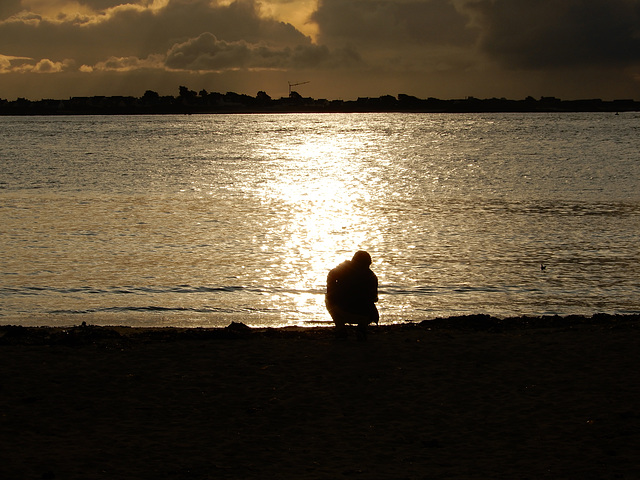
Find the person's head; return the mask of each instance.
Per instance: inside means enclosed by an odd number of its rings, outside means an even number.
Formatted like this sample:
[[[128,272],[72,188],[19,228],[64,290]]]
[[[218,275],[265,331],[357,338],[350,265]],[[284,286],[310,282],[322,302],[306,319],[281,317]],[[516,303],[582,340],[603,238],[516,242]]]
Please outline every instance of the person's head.
[[[360,267],[368,267],[372,264],[372,260],[370,254],[365,251],[357,251],[352,258],[352,262],[356,265]]]

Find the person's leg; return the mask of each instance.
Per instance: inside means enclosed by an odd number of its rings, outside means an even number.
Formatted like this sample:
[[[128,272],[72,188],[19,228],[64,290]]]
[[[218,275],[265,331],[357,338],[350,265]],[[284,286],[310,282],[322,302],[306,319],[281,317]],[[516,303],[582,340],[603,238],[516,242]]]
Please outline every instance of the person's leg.
[[[326,306],[329,313],[335,325],[335,334],[337,338],[345,338],[347,335],[346,324],[346,320],[345,316],[346,312],[336,305],[326,301]]]
[[[346,324],[356,324],[359,326],[364,323],[365,333],[366,335],[366,326],[369,322],[369,317],[349,312],[337,305],[326,302],[327,309],[333,320],[336,327],[335,331],[337,338],[345,338],[347,334]],[[358,332],[358,338],[360,335]]]
[[[374,323],[377,325],[379,322],[379,313],[375,304],[371,304],[371,309],[369,315],[370,318],[369,323]]]
[[[379,320],[379,314],[375,304],[372,304],[367,316],[361,316],[358,325],[357,335],[359,340],[366,340],[367,334],[367,329],[369,324],[372,323],[378,324]]]

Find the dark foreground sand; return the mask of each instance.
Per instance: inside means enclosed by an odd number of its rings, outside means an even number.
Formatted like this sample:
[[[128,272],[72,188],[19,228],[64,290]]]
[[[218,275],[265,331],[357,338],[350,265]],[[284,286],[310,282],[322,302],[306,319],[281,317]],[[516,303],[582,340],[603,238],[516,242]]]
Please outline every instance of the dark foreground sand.
[[[60,329],[0,327],[0,479],[402,479],[640,479],[640,316],[581,318],[583,317],[497,320],[484,317],[467,317],[406,326],[371,327],[367,342],[333,339],[332,329],[249,330],[238,324],[219,330],[140,329],[83,327]]]

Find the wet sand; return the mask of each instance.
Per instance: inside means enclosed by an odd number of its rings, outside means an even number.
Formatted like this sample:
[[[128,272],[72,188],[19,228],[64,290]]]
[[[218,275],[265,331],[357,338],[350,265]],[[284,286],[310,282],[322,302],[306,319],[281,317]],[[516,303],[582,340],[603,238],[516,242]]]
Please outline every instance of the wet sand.
[[[640,473],[640,316],[601,316],[498,319],[483,317],[446,319],[407,325],[370,327],[368,341],[358,342],[353,331],[347,340],[334,339],[332,328],[296,329],[250,329],[238,323],[224,329],[145,329],[85,326],[66,329],[0,327],[0,478],[31,479],[456,479],[633,479]]]

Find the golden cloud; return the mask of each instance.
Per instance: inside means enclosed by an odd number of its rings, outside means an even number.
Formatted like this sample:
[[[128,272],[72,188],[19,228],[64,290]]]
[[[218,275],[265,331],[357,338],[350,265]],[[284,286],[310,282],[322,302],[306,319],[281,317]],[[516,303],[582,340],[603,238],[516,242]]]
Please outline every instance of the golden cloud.
[[[73,60],[66,59],[62,61],[53,61],[47,58],[36,61],[32,58],[28,57],[23,57],[0,55],[0,74],[15,73],[42,73],[44,74],[59,73],[73,68],[74,64]]]
[[[106,71],[127,72],[140,69],[163,69],[165,57],[164,55],[149,55],[147,58],[141,59],[134,56],[120,57],[113,56],[103,62],[99,62],[93,66],[83,65],[80,70],[88,73],[98,71]]]

